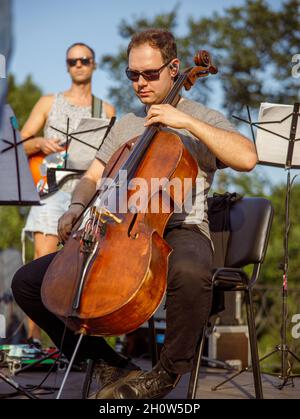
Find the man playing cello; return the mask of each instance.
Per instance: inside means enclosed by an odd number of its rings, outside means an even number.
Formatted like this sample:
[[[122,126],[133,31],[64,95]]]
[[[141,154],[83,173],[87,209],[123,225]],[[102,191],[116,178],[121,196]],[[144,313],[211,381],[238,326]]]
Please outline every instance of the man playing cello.
[[[176,45],[173,35],[166,30],[151,29],[134,35],[128,47],[128,66],[126,73],[138,98],[142,103],[141,110],[126,115],[114,126],[90,167],[74,191],[70,208],[59,220],[58,234],[61,240],[66,241],[69,236],[74,222],[95,192],[97,183],[103,174],[106,164],[114,152],[123,144],[132,138],[142,134],[147,126],[159,123],[180,134],[181,139],[198,164],[198,178],[202,180],[205,203],[216,169],[228,166],[239,171],[251,171],[257,163],[257,157],[254,145],[235,130],[222,114],[193,101],[181,97],[176,108],[162,102],[171,89],[179,70]],[[158,364],[149,372],[137,371],[134,366],[119,358],[100,337],[84,336],[78,356],[85,358],[104,359],[102,372],[106,379],[96,398],[142,399],[163,397],[176,385],[181,375],[191,371],[196,347],[209,314],[211,305],[211,277],[213,249],[209,233],[207,211],[197,211],[197,198],[191,211],[173,214],[168,223],[164,237],[173,250],[169,259],[168,281],[166,299],[166,325],[165,340]],[[42,327],[59,347],[64,327],[63,323],[47,310],[42,304],[40,290],[44,275],[55,253],[35,261],[17,271],[12,285],[15,298],[26,314]],[[69,329],[65,336],[63,350],[66,356],[70,357],[77,339]]]

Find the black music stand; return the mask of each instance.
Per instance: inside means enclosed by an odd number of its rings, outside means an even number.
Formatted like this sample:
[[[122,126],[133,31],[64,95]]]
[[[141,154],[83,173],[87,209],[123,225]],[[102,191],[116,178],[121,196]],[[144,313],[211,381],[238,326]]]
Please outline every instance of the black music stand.
[[[99,150],[112,127],[117,117],[112,117],[111,119],[99,118],[82,118],[76,132],[70,132],[69,125],[69,118],[67,118],[66,125],[66,130],[63,131],[53,126],[51,128],[65,136],[65,156],[63,160],[63,164],[59,167],[51,167],[47,168],[47,182],[46,189],[39,192],[39,197],[45,197],[57,192],[60,188],[68,179],[79,179],[87,169],[91,160],[93,159],[93,155]],[[6,126],[10,124],[6,117],[6,124],[5,135],[0,132],[0,142],[3,138],[3,144],[0,149],[0,175],[5,172],[5,166],[1,167],[1,163],[5,160],[7,164],[11,168],[11,162],[8,164],[7,155],[1,157],[1,154],[10,152],[10,154],[14,153],[16,161],[17,177],[18,199],[13,199],[9,201],[7,198],[1,202],[4,205],[39,205],[33,201],[27,201],[19,198],[25,194],[21,194],[21,178],[24,184],[23,173],[20,175],[20,170],[19,155],[21,155],[23,165],[28,166],[26,157],[23,148],[19,146],[33,138],[33,135],[22,140],[17,130],[17,122],[9,105],[5,105],[11,117],[11,123],[14,130],[11,140],[6,140],[8,127]],[[75,144],[80,144],[84,145],[84,152],[85,160],[79,166],[75,157],[75,162],[71,160],[78,152]],[[3,196],[7,196],[8,192],[3,190],[0,178],[0,202],[1,200],[1,190]],[[5,177],[3,174],[2,179],[3,184],[7,186],[7,178],[4,182]],[[33,185],[31,174],[29,180],[35,190],[37,188]],[[49,166],[54,166],[50,162]]]
[[[51,167],[47,168],[47,179],[46,192],[40,192],[41,197],[50,195],[58,191],[65,182],[71,179],[79,179],[88,168],[96,153],[101,147],[106,137],[110,131],[117,117],[112,117],[111,119],[103,118],[82,118],[75,132],[70,132],[69,123],[69,118],[67,118],[65,131],[53,126],[49,127],[61,134],[66,138],[63,144],[65,147],[65,153],[63,164],[59,167]],[[84,156],[84,160],[79,163],[77,157],[79,153]],[[84,150],[79,150],[78,147],[80,144],[84,146]]]
[[[235,116],[233,117],[250,125],[253,138],[256,145],[259,160],[258,164],[284,168],[287,173],[285,204],[285,229],[283,246],[284,248],[284,256],[283,263],[279,266],[283,270],[282,291],[282,308],[281,341],[274,350],[260,359],[260,363],[277,352],[281,352],[281,369],[279,374],[271,373],[284,381],[277,388],[282,389],[291,378],[293,384],[293,377],[300,377],[300,374],[292,374],[292,365],[288,358],[290,356],[300,362],[300,358],[290,350],[287,344],[287,326],[288,306],[287,302],[288,294],[289,246],[290,210],[290,205],[291,189],[294,181],[298,175],[296,175],[291,179],[291,169],[300,169],[300,136],[299,111],[300,103],[296,103],[292,106],[263,103],[260,109],[259,122],[252,122],[249,108],[247,105],[248,120]],[[258,128],[256,141],[254,136],[253,127]]]
[[[27,158],[23,147],[18,147],[23,143],[18,130],[18,124],[10,105],[3,105],[0,111],[1,116],[0,127],[0,205],[8,205],[31,206],[40,204],[40,199],[35,187],[29,168]],[[25,388],[20,385],[11,378],[0,372],[0,378],[20,393],[29,398],[35,399],[38,398]]]
[[[40,199],[35,187],[29,168],[27,158],[23,147],[18,147],[23,143],[18,130],[18,124],[10,105],[4,105],[2,108],[2,115],[0,123],[0,205],[10,205],[31,206],[40,204]]]
[[[69,133],[69,119],[67,119],[66,132],[52,126],[50,127],[64,135],[66,139],[66,148],[63,168],[51,168],[47,170],[47,178],[49,189],[47,195],[56,192],[62,183],[57,182],[56,175],[66,173],[65,179],[76,178],[80,177],[88,167],[84,166],[79,167],[72,162],[72,153],[76,154],[76,148],[73,143],[84,144],[86,158],[91,160],[91,153],[95,154],[96,151],[99,150],[117,118],[113,117],[110,119],[90,118],[82,119],[76,132]],[[4,204],[9,205],[33,205],[39,204],[39,195],[33,181],[29,170],[27,158],[22,147],[17,147],[32,138],[32,136],[21,141],[17,128],[17,123],[11,109],[7,106],[4,113],[6,124],[4,134],[0,128],[0,140],[3,136],[3,144],[0,149],[0,177],[2,168],[1,163],[9,154],[15,156],[16,160],[17,188],[17,198],[9,199],[5,198]],[[24,194],[21,188],[21,179],[24,180],[20,167],[19,157],[20,153],[27,170],[34,197],[38,200],[36,202],[32,200],[24,201]],[[17,392],[23,394],[29,398],[39,398],[28,390],[19,385],[18,383],[0,372],[0,378],[8,384],[17,390]],[[79,341],[60,388],[57,398],[60,398],[61,393],[72,366],[83,335],[81,333]],[[45,360],[59,353],[58,350],[38,360],[34,363],[19,370],[18,374],[31,368]],[[6,191],[0,189],[0,198]],[[1,178],[7,180],[7,176]],[[8,135],[7,130],[10,134],[11,138]]]

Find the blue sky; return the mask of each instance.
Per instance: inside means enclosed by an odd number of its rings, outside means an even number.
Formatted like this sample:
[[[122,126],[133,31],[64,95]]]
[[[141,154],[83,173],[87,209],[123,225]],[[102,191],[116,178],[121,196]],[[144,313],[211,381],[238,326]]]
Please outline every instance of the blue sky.
[[[54,92],[65,89],[69,84],[69,78],[65,70],[65,52],[68,46],[76,41],[82,41],[92,46],[95,50],[98,57],[106,53],[115,53],[120,45],[124,45],[124,40],[118,35],[118,27],[122,19],[131,21],[135,17],[150,17],[163,12],[168,12],[179,4],[178,34],[184,34],[186,30],[186,21],[189,16],[200,17],[209,16],[215,11],[221,12],[225,7],[244,4],[244,0],[169,0],[165,1],[157,0],[106,0],[14,0],[14,49],[10,69],[17,77],[18,81],[22,81],[27,74],[31,73],[44,92]],[[107,88],[110,82],[109,76],[99,68],[94,77],[93,83],[95,92],[99,95],[107,99]],[[281,4],[281,0],[268,0],[275,7]],[[151,3],[151,7],[146,6]]]
[[[85,42],[94,48],[98,57],[106,53],[114,53],[118,51],[119,46],[124,45],[124,40],[118,35],[118,27],[122,19],[131,21],[135,18],[148,17],[171,10],[179,4],[178,34],[184,34],[186,30],[186,22],[189,15],[198,18],[211,15],[215,11],[221,12],[225,7],[241,5],[245,0],[180,0],[150,0],[108,0],[14,0],[13,13],[13,20],[14,42],[12,58],[10,64],[10,71],[15,75],[18,82],[22,82],[28,74],[32,74],[34,80],[42,89],[44,93],[52,93],[68,89],[70,82],[65,69],[65,52],[67,47],[76,41]],[[96,95],[109,100],[107,95],[108,87],[111,83],[109,76],[99,68],[93,78],[93,89]],[[264,169],[269,176],[275,181],[284,180],[283,169]],[[279,7],[282,2],[281,0],[269,0],[268,2],[275,8]]]

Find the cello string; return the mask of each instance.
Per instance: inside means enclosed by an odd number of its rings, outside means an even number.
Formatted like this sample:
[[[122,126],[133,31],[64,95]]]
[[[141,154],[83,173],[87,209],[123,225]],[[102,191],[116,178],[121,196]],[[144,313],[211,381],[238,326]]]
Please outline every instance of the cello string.
[[[125,179],[122,184],[119,184],[120,180],[119,172],[122,170],[126,170],[127,174],[127,178],[126,181],[130,180],[133,175],[137,166],[141,160],[144,154],[157,130],[157,127],[149,126],[145,131],[139,139],[134,149],[125,162],[121,167],[114,178],[103,193],[99,195],[100,201],[97,207],[98,212],[100,212],[100,217],[95,210],[92,216],[92,232],[96,224],[96,230],[98,229],[105,197],[105,192],[109,191],[107,197],[108,202],[113,192],[116,187],[120,188],[125,184]],[[163,103],[168,103],[172,104],[178,94],[184,83],[187,77],[187,73],[179,74],[179,75],[173,87],[164,100]]]
[[[136,171],[136,168],[140,162],[150,143],[152,139],[157,131],[157,127],[149,127],[139,140],[134,150],[125,163],[122,168],[123,170],[127,170],[127,184],[129,180],[130,181]],[[173,104],[175,100],[187,77],[187,74],[181,74],[176,81],[175,85],[173,87],[163,102],[164,103],[168,103]],[[120,187],[124,186],[122,184]]]

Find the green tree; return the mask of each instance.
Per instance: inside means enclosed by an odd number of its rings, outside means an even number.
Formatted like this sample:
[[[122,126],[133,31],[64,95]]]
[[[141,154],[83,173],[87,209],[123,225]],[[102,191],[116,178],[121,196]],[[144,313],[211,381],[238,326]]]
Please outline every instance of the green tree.
[[[199,19],[192,17],[188,23],[190,31],[186,37],[186,44],[191,52],[200,45],[207,45],[214,57],[219,68],[219,73],[224,93],[224,104],[229,114],[239,113],[244,106],[257,107],[259,103],[265,101],[283,103],[291,103],[297,100],[298,87],[297,82],[291,75],[291,60],[293,55],[299,52],[300,31],[299,22],[299,0],[287,0],[276,12],[271,4],[264,0],[246,0],[244,5],[239,7],[230,7],[226,9],[224,15],[215,12],[211,18]]]
[[[273,10],[272,6],[265,0],[246,0],[242,6],[226,8],[223,14],[215,13],[209,18],[201,18],[194,15],[187,20],[187,34],[183,36],[176,36],[178,42],[178,54],[182,61],[184,67],[191,62],[195,52],[201,49],[209,49],[214,62],[219,66],[219,72],[217,76],[201,80],[191,93],[192,97],[204,103],[215,96],[210,94],[220,82],[223,92],[223,104],[228,114],[239,113],[245,105],[256,108],[261,101],[285,103],[292,103],[297,100],[298,89],[297,80],[291,76],[291,60],[293,55],[299,53],[300,36],[299,17],[299,0],[289,0],[282,4],[278,10]],[[125,79],[124,71],[127,65],[126,46],[120,48],[117,54],[102,56],[101,65],[111,76],[113,84],[109,92],[111,99],[121,112],[126,112],[135,107],[137,103],[134,98],[130,85]],[[119,32],[127,45],[132,33],[151,27],[160,27],[170,30],[176,35],[178,4],[170,13],[162,14],[149,19],[143,18],[133,19],[132,23],[122,20],[119,26]]]
[[[263,269],[263,277],[266,282],[281,284],[282,275],[282,271],[279,266],[283,263],[284,251],[284,246],[283,242],[285,229],[285,199],[286,189],[285,185],[277,185],[272,190],[272,195],[268,198],[272,201],[274,208],[274,219],[265,263]],[[300,184],[295,184],[292,189],[290,205],[290,221],[289,244],[289,282],[296,285],[299,281],[300,275],[300,256],[299,252],[300,232],[300,220],[298,207],[298,203],[300,199]]]
[[[0,206],[0,222],[1,226],[0,245],[0,251],[9,248],[21,249],[21,231],[24,225],[25,217],[25,211],[21,211],[19,207],[14,206]]]
[[[281,268],[284,257],[285,214],[285,205],[286,185],[282,184],[276,185],[271,185],[270,180],[257,170],[250,173],[239,173],[226,169],[219,172],[212,188],[212,192],[223,193],[227,191],[239,193],[246,196],[257,196],[264,197],[270,200],[274,208],[274,217],[268,247],[265,261],[263,267],[260,282],[277,284],[280,287],[283,272]],[[298,203],[300,200],[300,185],[295,183],[292,188],[290,204],[290,221],[289,244],[289,282],[296,285],[300,277],[300,256],[299,252],[300,232],[300,220],[298,208]]]
[[[8,78],[8,94],[7,101],[11,106],[14,111],[16,116],[19,123],[20,128],[22,128],[35,104],[42,95],[42,91],[39,86],[35,84],[30,75],[27,76],[23,83],[17,85],[14,75],[10,74]]]
[[[225,170],[221,170],[216,172],[216,178],[213,183],[211,192],[224,193],[228,191],[231,192],[236,192],[242,195],[249,196],[266,196],[267,190],[271,187],[270,180],[263,175],[259,170],[255,170],[250,173],[245,173],[237,172],[231,169],[227,169]]]

